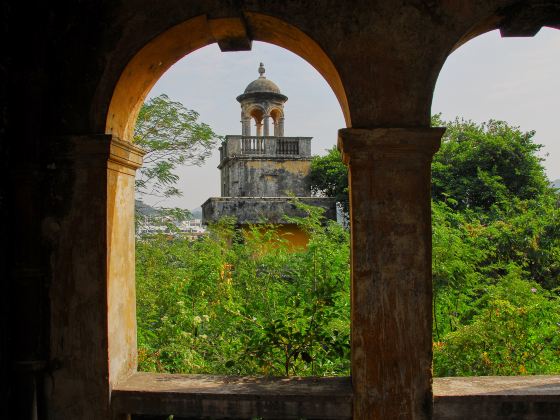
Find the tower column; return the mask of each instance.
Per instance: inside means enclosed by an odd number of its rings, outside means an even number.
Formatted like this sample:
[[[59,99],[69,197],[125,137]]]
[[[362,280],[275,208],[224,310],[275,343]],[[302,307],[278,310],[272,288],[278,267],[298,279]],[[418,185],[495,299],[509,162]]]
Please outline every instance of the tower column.
[[[430,420],[432,411],[432,298],[431,257],[430,167],[432,156],[438,148],[444,128],[377,128],[373,129],[339,129],[339,148],[349,169],[349,180],[351,219],[351,266],[352,274],[351,297],[352,346],[353,418],[374,420],[391,419]]]
[[[266,114],[263,118],[264,126],[264,136],[269,136],[270,128],[269,129],[270,122],[269,124],[270,119],[270,115]]]
[[[257,121],[256,124],[256,135],[257,137],[261,137],[263,134],[263,125],[262,121]]]
[[[275,135],[279,137],[283,137],[284,135],[284,117],[279,117],[275,127]]]
[[[251,118],[249,117],[242,117],[241,124],[242,122],[242,136],[251,136]]]

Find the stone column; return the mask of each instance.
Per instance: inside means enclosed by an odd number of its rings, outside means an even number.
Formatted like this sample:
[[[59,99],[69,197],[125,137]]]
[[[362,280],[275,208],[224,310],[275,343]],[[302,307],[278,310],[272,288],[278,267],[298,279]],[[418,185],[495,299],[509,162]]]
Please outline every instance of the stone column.
[[[263,134],[263,126],[262,122],[258,121],[260,122],[256,122],[256,135],[257,137],[261,137]]]
[[[110,418],[110,386],[130,374],[136,367],[135,273],[134,268],[134,188],[135,170],[141,165],[143,152],[129,143],[120,142],[109,135],[57,137],[46,143],[51,149],[46,165],[52,172],[51,196],[57,199],[50,215],[43,220],[44,231],[53,249],[50,259],[52,270],[52,280],[50,290],[50,357],[58,363],[46,383],[50,414],[57,418]]]
[[[242,126],[242,136],[251,136],[251,118],[249,117],[247,118],[242,118],[242,122],[241,120]]]
[[[270,115],[264,115],[263,119],[264,125],[264,136],[269,136],[270,129],[269,125],[270,126],[269,122],[270,120]]]
[[[351,219],[352,309],[352,356],[353,418],[383,420],[388,419],[427,420],[432,418],[432,319],[430,165],[432,157],[439,146],[444,128],[379,128],[375,129],[343,129],[339,131],[339,148],[349,169]]]
[[[280,117],[278,118],[277,127],[277,134],[275,133],[278,137],[283,137],[284,135],[284,117]]]

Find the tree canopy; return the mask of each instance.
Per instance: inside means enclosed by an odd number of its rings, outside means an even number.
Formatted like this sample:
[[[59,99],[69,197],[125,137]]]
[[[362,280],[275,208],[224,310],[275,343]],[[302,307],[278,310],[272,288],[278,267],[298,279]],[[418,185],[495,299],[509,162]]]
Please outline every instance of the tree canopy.
[[[525,132],[503,121],[493,120],[480,124],[470,121],[457,119],[450,122],[443,121],[439,114],[432,118],[432,125],[447,127],[440,150],[435,154],[432,165],[432,198],[436,201],[445,201],[452,209],[489,212],[493,207],[497,211],[508,207],[509,203],[540,198],[551,193],[551,185],[545,174],[542,159],[537,154],[542,146],[534,142],[534,131]],[[312,191],[317,194],[336,198],[348,210],[348,173],[337,147],[332,147],[325,156],[314,156],[311,166],[311,179]]]
[[[542,146],[533,142],[534,131],[525,132],[502,121],[491,120],[481,124],[459,119],[449,122],[443,122],[438,114],[433,118],[432,125],[442,125],[447,127],[440,150],[435,154],[432,165],[432,196],[435,201],[447,201],[452,208],[489,211],[494,205],[501,207],[515,200],[536,199],[550,189],[550,184],[544,172],[541,158],[536,155]]]
[[[136,191],[139,198],[146,196],[153,196],[164,198],[182,195],[182,191],[176,186],[179,179],[176,171],[179,165],[201,165],[210,155],[219,137],[208,125],[199,121],[199,114],[195,111],[188,109],[181,103],[170,99],[167,95],[163,94],[148,100],[143,105],[139,113],[134,132],[134,143],[145,150],[144,164],[137,173]]]
[[[347,168],[342,161],[340,153],[336,146],[328,150],[327,154],[323,156],[315,156],[311,163],[311,167],[310,178],[312,191],[315,195],[330,197],[335,197],[343,211],[347,216],[349,211],[348,186],[348,172]]]

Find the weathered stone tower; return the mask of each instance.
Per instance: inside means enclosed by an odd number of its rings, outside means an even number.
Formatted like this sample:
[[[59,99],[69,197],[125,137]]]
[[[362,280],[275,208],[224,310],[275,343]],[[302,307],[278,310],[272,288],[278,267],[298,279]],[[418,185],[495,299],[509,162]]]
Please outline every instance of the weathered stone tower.
[[[250,83],[237,99],[241,106],[242,135],[227,135],[220,148],[221,197],[208,199],[202,206],[204,223],[213,222],[224,216],[235,216],[239,225],[266,223],[281,224],[283,229],[293,231],[294,227],[285,222],[284,215],[301,215],[293,204],[291,196],[296,196],[303,202],[325,208],[327,218],[336,219],[335,199],[312,197],[309,179],[311,156],[311,137],[284,137],[284,105],[288,98],[281,93],[277,85],[265,77],[265,67],[260,63],[258,78]],[[253,120],[255,131],[253,136],[252,129]]]

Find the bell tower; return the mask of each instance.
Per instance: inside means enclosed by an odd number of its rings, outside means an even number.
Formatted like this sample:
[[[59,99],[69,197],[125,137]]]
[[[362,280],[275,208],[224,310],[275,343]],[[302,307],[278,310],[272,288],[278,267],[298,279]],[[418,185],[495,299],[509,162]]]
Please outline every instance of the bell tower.
[[[323,207],[328,218],[336,219],[335,199],[312,196],[309,179],[311,160],[311,137],[286,137],[284,131],[284,106],[288,99],[276,84],[265,77],[265,66],[261,62],[258,69],[259,77],[247,85],[243,93],[236,98],[241,107],[241,135],[228,135],[222,143],[220,149],[221,197],[210,198],[202,206],[204,224],[211,223],[224,216],[234,216],[240,226],[249,224],[270,223],[287,226],[284,216],[300,215],[291,200],[294,196],[305,203]]]

